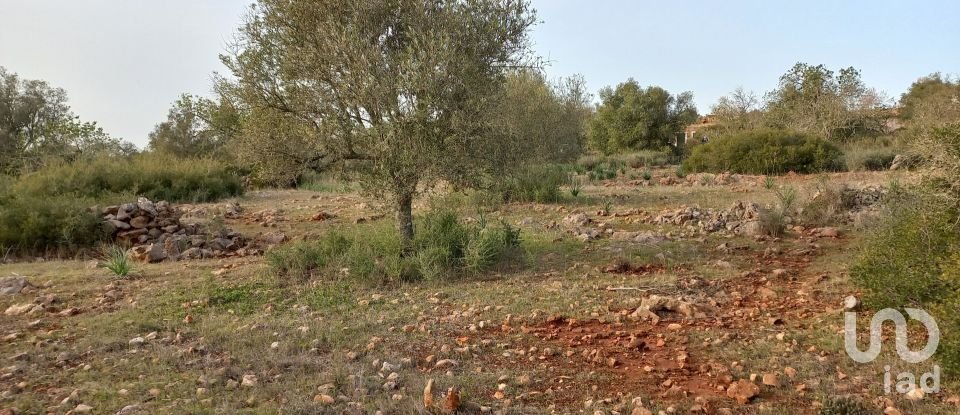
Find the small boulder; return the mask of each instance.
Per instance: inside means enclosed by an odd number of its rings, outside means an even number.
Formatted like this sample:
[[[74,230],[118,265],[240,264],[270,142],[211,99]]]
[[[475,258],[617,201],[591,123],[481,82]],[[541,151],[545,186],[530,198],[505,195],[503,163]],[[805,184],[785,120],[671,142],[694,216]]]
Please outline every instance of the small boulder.
[[[758,395],[760,391],[758,386],[752,382],[747,380],[742,379],[731,384],[727,389],[727,396],[736,400],[739,404],[744,405],[748,404],[752,399]]]
[[[15,276],[0,278],[0,295],[11,295],[20,293],[24,288],[32,286],[25,277],[13,275]]]

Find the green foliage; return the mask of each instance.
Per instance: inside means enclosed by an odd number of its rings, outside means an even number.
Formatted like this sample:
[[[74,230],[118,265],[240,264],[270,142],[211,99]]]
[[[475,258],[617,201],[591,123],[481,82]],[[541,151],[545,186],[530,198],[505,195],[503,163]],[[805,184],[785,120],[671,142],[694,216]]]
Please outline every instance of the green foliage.
[[[912,144],[912,151],[919,160],[924,184],[939,197],[954,206],[960,205],[960,122],[955,122],[919,130]]]
[[[173,202],[206,202],[242,194],[243,188],[240,178],[225,165],[211,159],[182,159],[167,155],[145,154],[128,158],[106,157],[69,163],[59,163],[22,176],[11,187],[16,194],[43,197],[67,195],[73,197],[100,200],[115,198],[119,195],[139,195],[155,200],[165,200]]]
[[[482,217],[476,224],[469,224],[459,218],[457,214],[449,211],[432,211],[417,220],[418,230],[413,245],[413,254],[401,255],[401,241],[392,233],[360,229],[352,232],[330,231],[317,241],[306,241],[292,244],[267,252],[267,260],[274,272],[283,277],[290,277],[302,280],[321,276],[327,279],[340,279],[374,285],[414,279],[447,279],[468,273],[477,273],[485,271],[518,253],[521,243],[519,230],[503,222],[491,226]]]
[[[560,188],[568,183],[570,179],[569,167],[559,165],[529,165],[511,173],[500,182],[495,184],[493,190],[502,195],[503,201],[550,203],[557,203],[563,198]]]
[[[338,179],[327,173],[318,173],[313,171],[309,171],[300,177],[297,181],[297,189],[307,190],[320,193],[349,193],[358,190],[354,183]]]
[[[771,190],[776,187],[776,180],[774,177],[770,176],[765,176],[764,181],[764,185],[765,189],[770,190]]]
[[[91,199],[79,199],[61,196],[13,192],[7,189],[0,189],[0,248],[13,248],[19,252],[44,252],[52,249],[73,250],[93,246],[100,242],[107,236],[100,217],[85,207],[94,205]]]
[[[877,308],[894,307],[921,306],[941,298],[945,286],[941,278],[940,262],[948,255],[949,251],[960,239],[956,227],[956,210],[924,194],[890,191],[882,221],[867,236],[855,263],[850,270],[851,280],[867,290],[866,302]]]
[[[604,216],[610,215],[612,212],[613,207],[613,203],[612,200],[605,200],[602,207],[602,212]]]
[[[183,94],[173,105],[168,113],[167,119],[156,126],[149,136],[149,145],[151,150],[184,158],[208,157],[218,155],[223,157],[222,147],[239,132],[241,121],[240,111],[228,100],[215,101],[207,98],[195,97],[189,94]]]
[[[174,202],[205,202],[242,194],[243,187],[239,177],[222,164],[208,159],[180,159],[170,156],[144,154],[130,157],[105,157],[78,160],[72,163],[58,162],[15,178],[3,178],[0,188],[0,246],[13,247],[22,253],[41,252],[53,249],[72,251],[96,245],[106,237],[100,213],[90,209],[94,206],[128,201],[136,196],[144,196],[154,200],[166,200]]]
[[[937,304],[932,307],[941,332],[941,342],[937,354],[940,362],[946,372],[952,374],[960,374],[960,254],[957,250],[958,246],[954,246],[952,254],[941,261],[940,267],[942,271],[941,279],[944,289],[940,294]]]
[[[131,260],[128,256],[126,250],[122,247],[115,245],[106,245],[101,248],[101,261],[103,262],[102,266],[112,272],[115,276],[122,277],[127,277],[133,270],[133,264]]]
[[[295,243],[282,248],[269,251],[266,255],[267,261],[275,272],[283,276],[293,277],[303,280],[308,279],[313,271],[327,266],[331,259],[342,256],[355,242],[338,232],[328,232],[318,241]]]
[[[929,128],[940,124],[960,121],[960,80],[939,73],[935,73],[921,78],[912,84],[908,91],[902,95],[900,100],[901,108],[900,116],[906,123],[907,128]]]
[[[778,201],[777,205],[769,209],[761,209],[759,218],[760,228],[763,233],[773,237],[781,237],[785,233],[788,223],[788,219],[793,213],[797,195],[796,190],[791,187],[786,187],[775,190]]]
[[[831,397],[824,400],[823,404],[819,410],[818,415],[879,415],[879,411],[872,409],[865,405],[858,399],[850,397]]]
[[[618,174],[624,173],[627,162],[620,158],[608,156],[603,157],[591,156],[580,158],[576,167],[577,173],[586,173],[590,181],[610,180],[616,178]]]
[[[577,174],[570,174],[570,193],[572,197],[577,198],[581,194],[583,186],[582,182]]]
[[[823,177],[817,185],[814,197],[807,201],[797,214],[799,222],[807,226],[825,226],[833,224],[839,221],[845,213],[853,207],[853,201],[849,200],[846,185],[838,185],[830,182],[828,178]]]
[[[129,155],[136,152],[136,148],[131,144],[109,136],[94,122],[82,122],[72,111],[67,102],[67,94],[63,89],[52,87],[43,81],[22,79],[17,74],[8,72],[0,66],[0,174],[18,174],[39,168],[49,163],[77,160],[105,155]]]
[[[662,88],[654,86],[643,88],[632,78],[614,88],[607,87],[600,91],[601,104],[588,126],[588,141],[591,147],[606,154],[630,150],[659,149],[669,144],[672,139],[689,124],[696,120],[697,112],[694,106],[692,93],[686,92],[674,96]]]
[[[655,167],[663,166],[669,164],[674,158],[673,151],[668,149],[666,150],[641,150],[629,156],[628,163],[632,168]]]
[[[592,112],[591,96],[586,90],[585,80],[579,75],[559,80],[553,83],[548,82],[543,72],[531,69],[522,69],[508,74],[506,79],[505,94],[495,116],[502,120],[508,133],[514,137],[512,146],[527,156],[529,162],[541,163],[572,162],[580,155],[585,139],[585,124]]]
[[[860,72],[852,67],[844,68],[835,73],[822,65],[809,65],[805,63],[798,63],[782,76],[777,89],[767,94],[767,111],[764,115],[764,124],[775,128],[788,129],[816,135],[831,140],[846,140],[856,137],[881,135],[885,132],[884,120],[886,116],[883,99],[876,91],[865,86],[860,77]]]
[[[842,170],[843,166],[842,153],[836,146],[813,136],[781,130],[757,130],[716,138],[705,144],[696,146],[690,156],[684,161],[683,166],[690,171],[727,172],[746,174],[783,174],[791,171],[802,174],[807,173]]]
[[[889,169],[898,153],[896,150],[888,147],[867,147],[857,146],[844,148],[845,163],[848,170],[853,171],[883,171]]]
[[[674,172],[676,177],[680,179],[682,179],[686,177],[687,173],[686,174],[686,169],[681,165],[676,168]]]
[[[532,55],[529,34],[537,19],[529,1],[405,2],[401,5],[377,0],[334,2],[259,0],[252,6],[237,34],[232,53],[222,59],[236,81],[222,80],[220,90],[251,112],[245,115],[240,140],[251,153],[266,155],[253,170],[277,173],[270,165],[292,166],[294,179],[309,168],[320,169],[334,164],[343,166],[368,194],[389,201],[401,223],[398,230],[406,250],[413,240],[412,204],[418,189],[444,181],[459,189],[482,186],[487,180],[524,163],[528,155],[516,150],[518,142],[497,116],[504,95],[505,81],[513,68],[528,66]]]

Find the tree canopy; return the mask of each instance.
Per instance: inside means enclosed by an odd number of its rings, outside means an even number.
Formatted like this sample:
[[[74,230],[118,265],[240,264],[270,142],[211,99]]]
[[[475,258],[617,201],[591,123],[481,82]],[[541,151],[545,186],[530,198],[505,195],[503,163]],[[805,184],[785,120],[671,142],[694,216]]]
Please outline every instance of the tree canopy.
[[[507,77],[506,88],[498,113],[507,131],[518,143],[518,150],[529,156],[531,162],[567,162],[575,160],[581,153],[585,140],[585,125],[592,112],[591,95],[587,92],[584,79],[580,76],[564,78],[552,83],[539,71],[531,69],[524,69],[512,73]]]
[[[14,174],[35,169],[52,160],[72,160],[77,158],[105,154],[128,154],[136,151],[135,147],[107,134],[94,122],[82,122],[70,109],[64,89],[52,87],[44,81],[23,79],[0,66],[0,173]]]
[[[826,139],[845,139],[857,135],[882,133],[885,107],[885,99],[874,90],[865,86],[858,70],[852,67],[844,68],[836,73],[822,65],[815,66],[804,63],[797,63],[780,78],[779,87],[767,94],[766,113],[765,121],[768,126],[815,134]]]
[[[234,105],[227,100],[215,101],[208,98],[198,97],[184,93],[172,106],[165,121],[157,124],[149,136],[149,146],[152,150],[182,157],[208,156],[223,153],[223,148],[233,136],[237,134],[240,127],[240,113]]]
[[[503,142],[506,137],[491,116],[502,96],[505,79],[510,70],[524,66],[530,54],[528,31],[536,19],[527,0],[456,0],[442,1],[400,0],[361,0],[346,2],[327,0],[260,0],[252,7],[232,52],[222,59],[237,80],[228,91],[248,108],[257,128],[244,130],[249,140],[260,140],[260,148],[284,147],[273,142],[292,135],[310,144],[323,163],[348,162],[349,170],[367,192],[391,201],[397,213],[398,229],[405,244],[413,239],[412,200],[421,187],[442,180],[461,185],[473,185],[478,179],[514,162],[519,155]]]
[[[900,100],[901,108],[901,118],[912,124],[935,124],[954,121],[960,121],[960,81],[950,78],[939,73],[935,73],[919,79],[911,85],[907,92],[902,95]]]
[[[698,116],[693,100],[693,93],[687,92],[674,96],[661,87],[653,86],[643,88],[632,78],[614,88],[606,87],[600,91],[601,103],[589,125],[588,140],[592,147],[605,153],[627,150],[654,149],[663,147],[682,134],[685,127],[696,120]]]

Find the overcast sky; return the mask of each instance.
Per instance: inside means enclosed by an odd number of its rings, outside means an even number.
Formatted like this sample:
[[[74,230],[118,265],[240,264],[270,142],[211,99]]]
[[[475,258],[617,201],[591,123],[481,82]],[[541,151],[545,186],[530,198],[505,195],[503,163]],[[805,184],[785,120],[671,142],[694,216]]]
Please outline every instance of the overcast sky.
[[[778,77],[797,61],[825,64],[834,69],[851,65],[861,70],[864,81],[896,98],[917,78],[935,71],[960,74],[960,2],[852,1],[735,1],[533,0],[541,21],[534,33],[537,51],[552,62],[547,71],[552,77],[583,73],[592,91],[633,77],[645,85],[660,85],[674,92],[692,90],[701,113],[707,112],[716,99],[739,86],[761,93],[774,88]],[[42,79],[67,91],[74,111],[85,121],[97,121],[108,132],[143,146],[152,127],[163,120],[171,103],[182,93],[209,94],[213,71],[224,71],[218,59],[235,30],[250,0],[0,0],[0,65],[29,79]]]

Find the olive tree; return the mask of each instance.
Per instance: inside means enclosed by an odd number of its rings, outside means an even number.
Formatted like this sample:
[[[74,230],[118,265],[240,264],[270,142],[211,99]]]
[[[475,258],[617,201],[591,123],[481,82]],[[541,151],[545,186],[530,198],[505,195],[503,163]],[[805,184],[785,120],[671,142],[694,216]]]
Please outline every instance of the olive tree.
[[[216,101],[212,99],[184,94],[170,107],[166,120],[156,125],[149,135],[149,146],[151,150],[181,157],[191,157],[221,155],[223,148],[237,132],[240,126],[240,113],[229,100]]]
[[[251,9],[231,51],[222,58],[237,82],[232,90],[256,118],[269,121],[256,127],[263,137],[282,138],[287,131],[313,143],[320,158],[329,163],[344,162],[366,192],[391,202],[396,214],[399,234],[407,252],[413,239],[412,203],[419,190],[440,180],[467,186],[504,165],[511,165],[517,156],[490,115],[498,102],[507,72],[530,62],[529,30],[535,22],[534,12],[526,0],[259,0]],[[275,145],[268,140],[262,141],[264,149]],[[263,134],[265,128],[282,133]]]

